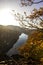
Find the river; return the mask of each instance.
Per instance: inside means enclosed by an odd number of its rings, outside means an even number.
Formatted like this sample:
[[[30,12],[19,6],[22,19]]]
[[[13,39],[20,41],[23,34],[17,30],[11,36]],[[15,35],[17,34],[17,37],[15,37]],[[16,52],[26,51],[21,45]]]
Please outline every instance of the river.
[[[11,56],[18,53],[17,47],[18,48],[24,44],[27,40],[28,39],[28,35],[27,35],[23,33],[19,36],[19,38],[15,44],[13,46],[7,53],[8,56]]]

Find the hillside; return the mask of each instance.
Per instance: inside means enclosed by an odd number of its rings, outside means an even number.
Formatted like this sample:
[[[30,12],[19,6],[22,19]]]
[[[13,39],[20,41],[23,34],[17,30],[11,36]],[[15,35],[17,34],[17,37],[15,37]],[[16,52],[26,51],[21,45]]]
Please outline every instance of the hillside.
[[[13,27],[9,27],[8,25],[8,27],[4,26],[0,26],[0,54],[1,54],[9,50],[17,40],[18,39],[20,34],[21,34],[19,31],[20,28],[17,27],[18,29],[15,30],[16,27],[14,27],[14,30]]]
[[[8,25],[10,26],[4,26],[0,25],[0,55],[5,53],[6,52],[11,48],[12,48],[13,44],[15,44],[19,37],[20,34],[21,36],[21,33],[30,34],[31,34],[33,30],[29,30],[22,28],[21,28],[17,26]]]

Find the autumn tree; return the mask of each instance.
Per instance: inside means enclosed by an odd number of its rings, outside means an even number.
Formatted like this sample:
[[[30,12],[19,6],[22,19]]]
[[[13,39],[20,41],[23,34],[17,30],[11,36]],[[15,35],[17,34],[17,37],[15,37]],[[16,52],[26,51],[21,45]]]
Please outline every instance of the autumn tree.
[[[29,58],[30,57],[34,59],[40,59],[40,61],[42,57],[43,59],[43,31],[35,31],[35,32],[31,34],[31,35],[28,39],[26,43],[18,49],[21,55],[22,55],[26,58]],[[37,35],[37,36],[36,37],[36,35]]]
[[[15,14],[14,14],[17,21],[19,21],[20,26],[24,28],[28,28],[27,31],[30,27],[31,29],[34,28],[38,30],[34,32],[30,35],[30,36],[25,44],[18,49],[21,55],[22,55],[26,58],[30,58],[29,57],[36,59],[42,59],[43,57],[43,7],[41,7],[38,9],[34,8],[30,15],[28,14],[27,16],[27,12],[23,12],[25,13],[23,15],[19,13]],[[34,4],[38,4],[43,2],[43,0],[21,0],[22,7],[23,6],[30,6],[30,7]]]
[[[43,7],[39,7],[41,8],[39,10],[35,9],[32,11],[31,15],[27,15],[25,11],[24,14],[24,15],[19,14],[21,13],[14,14],[17,21],[19,21],[20,26],[24,27],[25,28],[32,28],[43,29]]]
[[[43,7],[41,7],[38,9],[34,8],[30,15],[28,13],[27,15],[27,11],[26,13],[25,11],[23,15],[19,13],[14,14],[14,15],[16,19],[19,23],[21,27],[25,28],[29,28],[27,30],[31,28],[31,29],[35,28],[33,29],[38,29],[36,31],[32,33],[25,44],[18,49],[19,50],[19,54],[24,56],[26,58],[32,57],[31,58],[40,60],[43,59]],[[43,3],[43,0],[21,0],[22,7],[23,6],[30,6],[30,7],[34,4],[36,4]],[[13,11],[14,13],[14,10]]]
[[[26,13],[25,11],[23,15],[19,13],[15,14],[14,15],[17,21],[19,21],[20,26],[24,27],[25,28],[32,28],[43,29],[43,7],[41,7],[38,9],[34,8],[30,15],[27,15],[27,11]],[[26,5],[31,7],[34,3],[35,4],[43,3],[43,0],[20,0],[22,5],[25,5],[26,7]],[[13,10],[12,10],[13,12],[15,11]]]

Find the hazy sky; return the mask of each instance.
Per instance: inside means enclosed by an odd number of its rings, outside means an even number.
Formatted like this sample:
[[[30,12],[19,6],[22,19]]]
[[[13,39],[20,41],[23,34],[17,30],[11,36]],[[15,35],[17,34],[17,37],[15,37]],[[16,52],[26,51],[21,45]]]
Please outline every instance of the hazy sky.
[[[17,12],[28,11],[32,10],[34,8],[38,8],[42,6],[43,6],[43,3],[38,4],[34,5],[30,6],[32,7],[29,6],[25,7],[21,7],[20,2],[20,0],[0,0],[0,9],[7,8],[13,9],[17,11]]]
[[[43,6],[43,3],[37,4],[30,6],[24,7],[26,6],[22,7],[21,8],[20,0],[0,0],[0,10],[8,8],[11,10],[16,10],[14,11],[19,12],[23,14],[24,11],[26,11],[29,15],[32,9],[33,10],[35,8],[39,8]]]

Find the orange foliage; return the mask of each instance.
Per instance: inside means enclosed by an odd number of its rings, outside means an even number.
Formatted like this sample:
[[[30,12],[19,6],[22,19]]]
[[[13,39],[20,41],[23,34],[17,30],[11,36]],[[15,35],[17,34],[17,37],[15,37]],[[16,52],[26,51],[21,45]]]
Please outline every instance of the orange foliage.
[[[26,43],[17,50],[19,50],[21,55],[25,56],[26,58],[31,57],[36,58],[40,59],[38,58],[43,58],[43,31],[39,30],[41,31],[36,31],[33,33],[31,35],[28,39]]]

